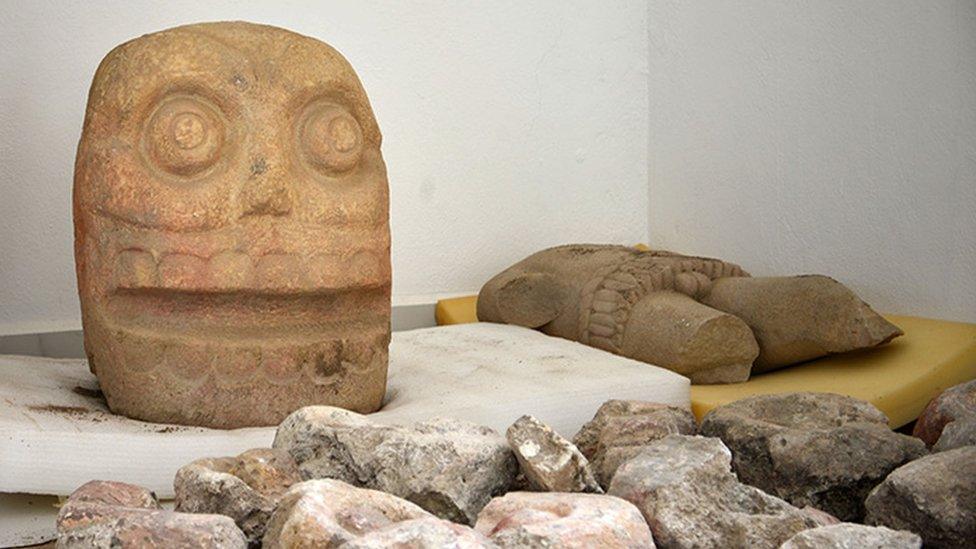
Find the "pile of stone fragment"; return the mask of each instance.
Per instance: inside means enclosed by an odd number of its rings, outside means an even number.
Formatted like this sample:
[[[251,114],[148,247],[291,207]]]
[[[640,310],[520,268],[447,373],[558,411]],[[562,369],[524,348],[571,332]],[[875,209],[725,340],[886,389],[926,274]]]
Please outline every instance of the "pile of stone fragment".
[[[868,403],[835,394],[805,393],[752,397],[711,410],[699,426],[688,410],[648,402],[611,400],[569,442],[535,417],[522,416],[502,435],[486,427],[450,419],[434,419],[409,426],[378,425],[362,415],[331,407],[308,407],[295,412],[279,426],[272,448],[250,450],[238,456],[201,459],[181,467],[175,478],[175,511],[163,510],[152,492],[131,484],[91,481],[71,494],[58,518],[59,547],[407,547],[412,548],[549,547],[790,547],[973,547],[976,533],[976,380],[947,390],[929,404],[911,436],[891,431],[883,413]]]

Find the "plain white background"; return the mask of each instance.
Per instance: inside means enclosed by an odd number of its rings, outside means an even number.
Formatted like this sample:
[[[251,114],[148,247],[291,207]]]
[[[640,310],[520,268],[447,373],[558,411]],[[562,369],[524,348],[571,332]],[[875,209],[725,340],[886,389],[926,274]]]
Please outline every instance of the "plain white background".
[[[196,21],[240,19],[282,26],[327,41],[346,55],[364,82],[382,129],[391,186],[395,302],[427,301],[439,295],[473,292],[493,273],[537,249],[564,242],[650,243],[680,251],[713,255],[736,261],[755,274],[827,273],[846,283],[881,311],[976,321],[976,3],[970,1],[651,1],[442,2],[16,1],[0,5],[0,334],[79,327],[71,242],[70,193],[73,163],[90,79],[101,57],[117,44],[147,32]]]

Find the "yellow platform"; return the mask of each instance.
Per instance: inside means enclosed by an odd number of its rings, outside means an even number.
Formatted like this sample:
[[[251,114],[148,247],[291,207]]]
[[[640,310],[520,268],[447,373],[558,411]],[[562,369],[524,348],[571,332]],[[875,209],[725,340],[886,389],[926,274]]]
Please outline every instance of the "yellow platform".
[[[976,324],[963,323],[904,316],[886,315],[889,320],[900,327],[906,334],[891,343],[876,349],[827,357],[777,371],[756,376],[744,383],[720,385],[692,385],[691,396],[693,412],[699,419],[714,407],[753,395],[801,391],[834,392],[869,401],[887,414],[893,429],[915,420],[929,400],[945,388],[976,377]],[[476,322],[476,295],[438,301],[436,308],[436,318],[439,325]]]
[[[445,325],[462,324],[478,322],[476,314],[476,309],[477,295],[454,298],[441,300],[437,302],[435,310],[435,318],[437,325]]]

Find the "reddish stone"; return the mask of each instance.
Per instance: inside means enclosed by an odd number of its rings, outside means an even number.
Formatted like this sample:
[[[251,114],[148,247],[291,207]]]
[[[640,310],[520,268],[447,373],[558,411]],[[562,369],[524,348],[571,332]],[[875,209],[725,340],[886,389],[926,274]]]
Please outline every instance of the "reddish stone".
[[[244,535],[229,517],[218,515],[180,513],[162,510],[154,494],[144,488],[119,482],[91,481],[75,491],[60,510],[57,523],[58,535],[58,547],[69,549],[77,548],[136,549],[147,547],[186,547],[222,549],[235,549],[248,547]]]
[[[969,416],[976,416],[976,379],[948,388],[930,401],[915,424],[913,435],[921,439],[929,446],[936,444],[946,425],[958,419]]]
[[[620,498],[595,494],[511,492],[504,496],[493,499],[480,513],[475,529],[491,538],[494,543],[503,548],[543,548],[554,547],[577,548],[597,547],[606,548],[654,548],[651,533],[640,512],[634,505]]]

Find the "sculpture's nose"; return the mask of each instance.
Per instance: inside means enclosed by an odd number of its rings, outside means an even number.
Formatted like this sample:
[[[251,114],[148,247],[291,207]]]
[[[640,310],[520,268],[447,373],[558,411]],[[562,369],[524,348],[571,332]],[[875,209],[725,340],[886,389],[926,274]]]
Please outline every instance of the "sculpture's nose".
[[[291,212],[293,199],[290,187],[285,180],[286,175],[280,166],[276,167],[269,164],[263,156],[258,156],[253,159],[250,168],[250,174],[242,190],[242,216],[266,215],[279,216],[286,215]]]

